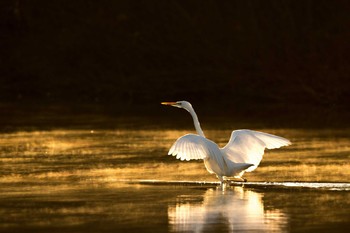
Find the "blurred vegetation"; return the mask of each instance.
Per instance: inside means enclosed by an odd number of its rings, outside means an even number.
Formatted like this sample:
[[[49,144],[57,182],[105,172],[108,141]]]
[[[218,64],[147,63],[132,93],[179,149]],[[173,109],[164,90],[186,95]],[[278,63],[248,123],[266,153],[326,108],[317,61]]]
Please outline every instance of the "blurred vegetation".
[[[167,1],[79,0],[74,1],[62,0],[57,1],[37,0],[5,0],[0,2],[0,105],[8,111],[26,106],[50,106],[45,111],[53,110],[57,106],[76,111],[108,112],[118,114],[160,112],[158,105],[160,101],[186,99],[202,106],[202,112],[211,115],[218,115],[213,106],[225,112],[233,112],[243,117],[254,114],[265,117],[284,115],[298,115],[302,122],[305,115],[314,115],[322,122],[324,117],[336,122],[340,118],[347,120],[349,115],[348,103],[350,99],[350,57],[350,2],[345,0],[308,0],[302,1],[282,0],[182,1],[171,0]]]

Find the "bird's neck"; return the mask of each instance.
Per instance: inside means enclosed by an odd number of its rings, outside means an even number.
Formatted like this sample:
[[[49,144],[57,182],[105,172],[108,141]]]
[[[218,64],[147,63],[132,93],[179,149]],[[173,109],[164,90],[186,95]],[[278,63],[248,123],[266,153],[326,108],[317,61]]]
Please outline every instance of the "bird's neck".
[[[190,109],[189,112],[191,115],[193,119],[194,125],[197,132],[200,136],[205,137],[204,133],[201,128],[197,115],[193,109]]]

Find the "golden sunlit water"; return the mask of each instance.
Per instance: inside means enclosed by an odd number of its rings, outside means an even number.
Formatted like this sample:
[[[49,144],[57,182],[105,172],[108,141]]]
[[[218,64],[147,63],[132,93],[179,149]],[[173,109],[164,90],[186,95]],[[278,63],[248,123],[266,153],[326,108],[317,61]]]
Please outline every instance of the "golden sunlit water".
[[[348,130],[262,129],[258,130],[289,138],[293,144],[288,147],[267,151],[258,169],[251,173],[246,173],[244,177],[248,179],[247,184],[237,183],[223,190],[217,186],[217,178],[208,173],[201,161],[182,162],[166,154],[175,139],[191,131],[159,129],[155,130],[106,130],[90,129],[88,130],[63,130],[18,132],[2,133],[0,143],[0,187],[1,191],[0,204],[0,232],[343,232],[350,227],[350,140]],[[206,135],[221,146],[225,145],[230,136],[231,130],[207,130]]]

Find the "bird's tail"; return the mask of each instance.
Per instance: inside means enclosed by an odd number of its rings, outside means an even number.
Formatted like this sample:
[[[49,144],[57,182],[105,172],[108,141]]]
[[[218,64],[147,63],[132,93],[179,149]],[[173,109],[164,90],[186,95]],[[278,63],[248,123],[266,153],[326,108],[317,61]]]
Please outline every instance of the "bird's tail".
[[[250,167],[255,166],[254,164],[246,163],[233,163],[231,166],[231,176],[239,176],[244,175],[241,173],[244,173],[246,169],[248,169]]]

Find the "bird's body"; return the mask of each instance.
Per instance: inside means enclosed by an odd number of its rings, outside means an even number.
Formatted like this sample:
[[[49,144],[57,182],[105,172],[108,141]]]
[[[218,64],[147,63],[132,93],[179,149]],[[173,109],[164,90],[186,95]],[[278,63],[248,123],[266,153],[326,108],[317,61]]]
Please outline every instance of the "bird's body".
[[[168,154],[174,156],[178,159],[187,161],[194,160],[203,159],[205,166],[209,173],[214,173],[222,183],[229,177],[234,177],[243,180],[242,175],[246,172],[250,172],[256,169],[260,162],[263,156],[265,148],[270,149],[278,148],[282,146],[286,146],[291,144],[289,140],[278,136],[261,132],[250,130],[236,130],[232,132],[230,140],[225,147],[219,148],[217,144],[206,138],[201,128],[196,114],[191,104],[186,101],[179,101],[175,102],[162,102],[163,105],[169,105],[187,110],[191,115],[193,119],[195,128],[198,134],[187,134],[177,139],[170,149]]]

